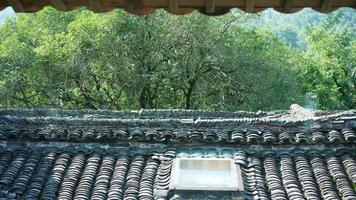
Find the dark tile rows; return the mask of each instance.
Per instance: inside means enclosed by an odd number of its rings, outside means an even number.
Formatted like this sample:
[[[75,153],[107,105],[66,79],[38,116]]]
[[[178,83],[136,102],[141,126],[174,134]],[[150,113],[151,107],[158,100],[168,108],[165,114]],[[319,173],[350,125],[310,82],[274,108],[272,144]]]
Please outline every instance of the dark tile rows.
[[[116,162],[114,170],[110,184],[110,188],[108,192],[108,200],[111,200],[120,199],[122,196],[124,189],[125,178],[127,173],[129,162],[129,158],[127,157],[119,157]]]
[[[76,128],[72,129],[64,128],[48,128],[40,130],[26,129],[28,130],[14,129],[0,130],[0,138],[5,139],[26,139],[52,141],[68,141],[77,142],[81,141],[92,142],[101,142],[103,141],[111,143],[136,141],[149,142],[161,142],[180,143],[184,142],[201,143],[219,143],[224,144],[228,143],[245,144],[315,144],[356,143],[356,132],[351,128],[344,128],[339,130],[304,132],[291,133],[289,132],[277,132],[250,130],[252,131],[191,131],[187,130],[183,131],[171,131],[167,130],[163,131],[155,130],[131,129],[133,130],[108,128],[106,129],[94,129]]]
[[[356,164],[355,159],[349,153],[339,156],[334,153],[330,153],[325,156],[323,156],[316,151],[308,152],[294,152],[278,154],[274,153],[267,153],[261,157],[250,155],[242,151],[235,153],[234,159],[236,163],[241,164],[246,199],[270,199],[274,200],[291,199],[305,199],[309,200],[328,199],[338,199],[347,200],[356,199],[356,189],[354,181]]]
[[[83,154],[79,154],[74,156],[65,176],[64,177],[63,181],[62,186],[59,191],[59,195],[58,198],[64,200],[71,200],[74,194],[76,185],[81,173],[85,163],[85,155]]]
[[[140,181],[142,173],[144,166],[144,159],[142,156],[138,156],[132,161],[131,166],[128,172],[126,179],[126,188],[124,194],[124,199],[137,199],[139,192]]]
[[[19,151],[16,156],[10,163],[7,168],[2,175],[0,179],[0,184],[3,185],[11,185],[15,180],[17,176],[17,175],[21,170],[26,160],[26,158],[27,156],[25,151]]]
[[[285,187],[287,193],[288,199],[289,199],[293,200],[304,199],[303,193],[302,193],[300,184],[296,174],[296,171],[294,166],[292,157],[291,156],[287,154],[283,154],[282,156],[281,154],[280,162],[281,166],[280,166],[283,183]]]
[[[88,152],[63,149],[33,149],[0,150],[0,198],[7,199],[77,199],[81,200],[92,199],[171,199],[181,199],[179,192],[168,192],[173,159],[177,156],[175,151],[168,151],[158,154],[157,153],[125,156],[109,151],[99,149]],[[292,151],[255,153],[239,150],[241,151],[229,151],[213,154],[212,152],[201,154],[196,153],[188,154],[178,154],[178,156],[211,157],[232,157],[241,168],[244,185],[244,194],[247,199],[275,200],[280,199],[303,199],[310,200],[325,199],[332,200],[336,199],[349,200],[356,199],[355,189],[356,166],[355,155],[352,150],[332,151],[325,154],[320,150],[308,151]]]
[[[276,158],[272,157],[266,157],[264,160],[264,165],[266,176],[267,185],[270,191],[271,198],[274,199],[287,199],[287,195],[284,186],[283,188],[283,183],[280,171],[277,166],[277,163]]]
[[[32,176],[36,169],[37,164],[38,165],[40,158],[39,154],[37,152],[35,153],[30,155],[26,161],[26,162],[23,167],[23,168],[15,180],[13,184],[14,185],[13,189],[14,193],[20,194],[24,192],[27,186],[27,185],[30,181]]]
[[[87,162],[76,189],[75,192],[74,199],[83,200],[90,199],[91,192],[93,187],[93,183],[95,179],[98,170],[100,166],[99,167],[101,160],[101,155],[97,154],[93,154],[88,156]]]
[[[331,156],[326,159],[327,166],[331,176],[332,177],[338,191],[342,199],[356,199],[356,197],[354,189],[350,183],[350,180],[349,180],[347,175],[344,170],[344,167],[340,164],[338,159],[335,156]]]
[[[153,189],[154,187],[154,183],[155,175],[156,175],[159,164],[158,160],[156,159],[149,159],[143,171],[143,173],[140,181],[139,194],[138,196],[140,200],[149,199],[153,199],[154,193]]]
[[[39,198],[44,187],[48,176],[50,172],[51,171],[56,158],[56,154],[54,152],[51,152],[47,153],[43,154],[45,155],[40,155],[40,153],[37,153],[40,156],[42,156],[41,160],[40,160],[36,170],[37,170],[32,176],[30,181],[27,187],[22,188],[24,192],[19,193],[19,195],[25,197],[23,198],[27,200],[33,199],[37,199]],[[34,155],[36,152],[33,152]]]
[[[113,171],[116,158],[110,155],[106,155],[103,159],[96,178],[94,184],[94,186],[91,199],[99,200],[103,200],[107,199],[107,194],[109,187],[109,185]]]
[[[77,199],[81,200],[90,199],[153,199],[154,193],[154,188],[161,188],[169,185],[170,169],[170,165],[175,154],[168,152],[159,156],[160,155],[117,156],[110,152],[100,150],[87,154],[78,151],[74,152],[70,150],[52,149],[47,152],[43,149],[18,149],[9,151],[0,150],[0,199],[59,199],[63,200],[68,199]]]
[[[56,161],[52,170],[46,181],[45,186],[42,193],[41,199],[55,199],[57,195],[58,189],[59,191],[64,176],[68,166],[70,164],[71,158],[70,154],[68,153],[64,153],[60,154]]]
[[[305,198],[309,200],[317,199],[321,199],[319,197],[319,193],[317,185],[314,178],[313,177],[313,173],[311,169],[311,165],[310,165],[308,160],[304,155],[300,154],[295,157],[295,161],[297,174],[300,182],[301,188],[304,192],[303,193]]]
[[[319,196],[326,200],[330,200],[334,199],[335,200],[340,199],[340,198],[337,193],[335,186],[331,177],[326,167],[323,159],[318,157],[313,157],[311,160],[311,165],[316,178],[317,182],[318,183],[321,195]]]

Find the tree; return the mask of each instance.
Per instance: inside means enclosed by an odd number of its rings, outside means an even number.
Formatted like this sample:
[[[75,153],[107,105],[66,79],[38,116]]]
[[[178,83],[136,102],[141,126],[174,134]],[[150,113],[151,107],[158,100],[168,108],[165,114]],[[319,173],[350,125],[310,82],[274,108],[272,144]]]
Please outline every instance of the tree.
[[[192,109],[247,110],[270,109],[286,109],[291,103],[302,102],[301,86],[295,75],[298,71],[300,53],[266,30],[254,30],[243,28],[243,23],[256,17],[238,12],[220,17],[214,18],[195,13],[185,16],[176,16],[160,11],[148,16],[134,16],[118,10],[105,14],[95,14],[84,9],[63,13],[50,8],[46,8],[35,14],[18,14],[15,19],[6,22],[0,29],[0,81],[0,107],[53,108],[78,109],[86,108],[95,109],[181,108]]]
[[[319,107],[325,109],[348,109],[356,107],[356,79],[355,75],[356,57],[356,52],[355,33],[350,29],[344,29],[338,26],[342,13],[331,15],[319,26],[310,26],[306,31],[307,51],[304,56],[304,70],[301,76],[306,92],[314,93],[317,97]]]

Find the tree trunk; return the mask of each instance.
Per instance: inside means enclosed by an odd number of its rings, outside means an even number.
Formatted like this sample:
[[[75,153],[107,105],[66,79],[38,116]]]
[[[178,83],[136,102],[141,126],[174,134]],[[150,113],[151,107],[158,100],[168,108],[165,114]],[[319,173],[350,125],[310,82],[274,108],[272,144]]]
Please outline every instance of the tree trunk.
[[[189,81],[189,86],[186,93],[185,94],[185,109],[191,109],[191,101],[192,95],[196,82],[194,79],[193,81]]]

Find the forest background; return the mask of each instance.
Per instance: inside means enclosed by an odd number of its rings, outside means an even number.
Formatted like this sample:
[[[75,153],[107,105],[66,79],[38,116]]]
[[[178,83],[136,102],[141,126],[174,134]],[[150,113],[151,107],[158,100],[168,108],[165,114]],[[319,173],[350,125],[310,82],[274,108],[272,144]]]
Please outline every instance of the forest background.
[[[119,9],[105,14],[95,14],[85,9],[80,9],[64,13],[51,8],[46,8],[34,14],[15,14],[9,9],[0,12],[0,108],[50,108],[73,109],[110,109],[115,110],[149,108],[175,108],[213,110],[246,110],[250,111],[265,110],[288,109],[290,104],[295,103],[311,108],[324,109],[351,109],[356,107],[356,10],[344,8],[327,15],[308,9],[288,15],[269,10],[259,14],[247,14],[235,9],[221,17],[208,17],[198,13],[181,16],[176,16],[161,10],[147,16],[136,16]]]

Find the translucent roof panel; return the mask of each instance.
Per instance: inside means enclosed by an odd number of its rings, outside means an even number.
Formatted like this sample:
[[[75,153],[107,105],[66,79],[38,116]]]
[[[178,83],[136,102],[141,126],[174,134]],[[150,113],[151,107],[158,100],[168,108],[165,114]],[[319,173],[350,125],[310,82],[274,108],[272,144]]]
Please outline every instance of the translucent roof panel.
[[[242,182],[241,176],[241,172],[239,166],[234,163],[232,159],[206,158],[177,158],[174,162],[171,180],[170,189],[179,190],[203,190],[230,191],[241,191],[243,187]]]

